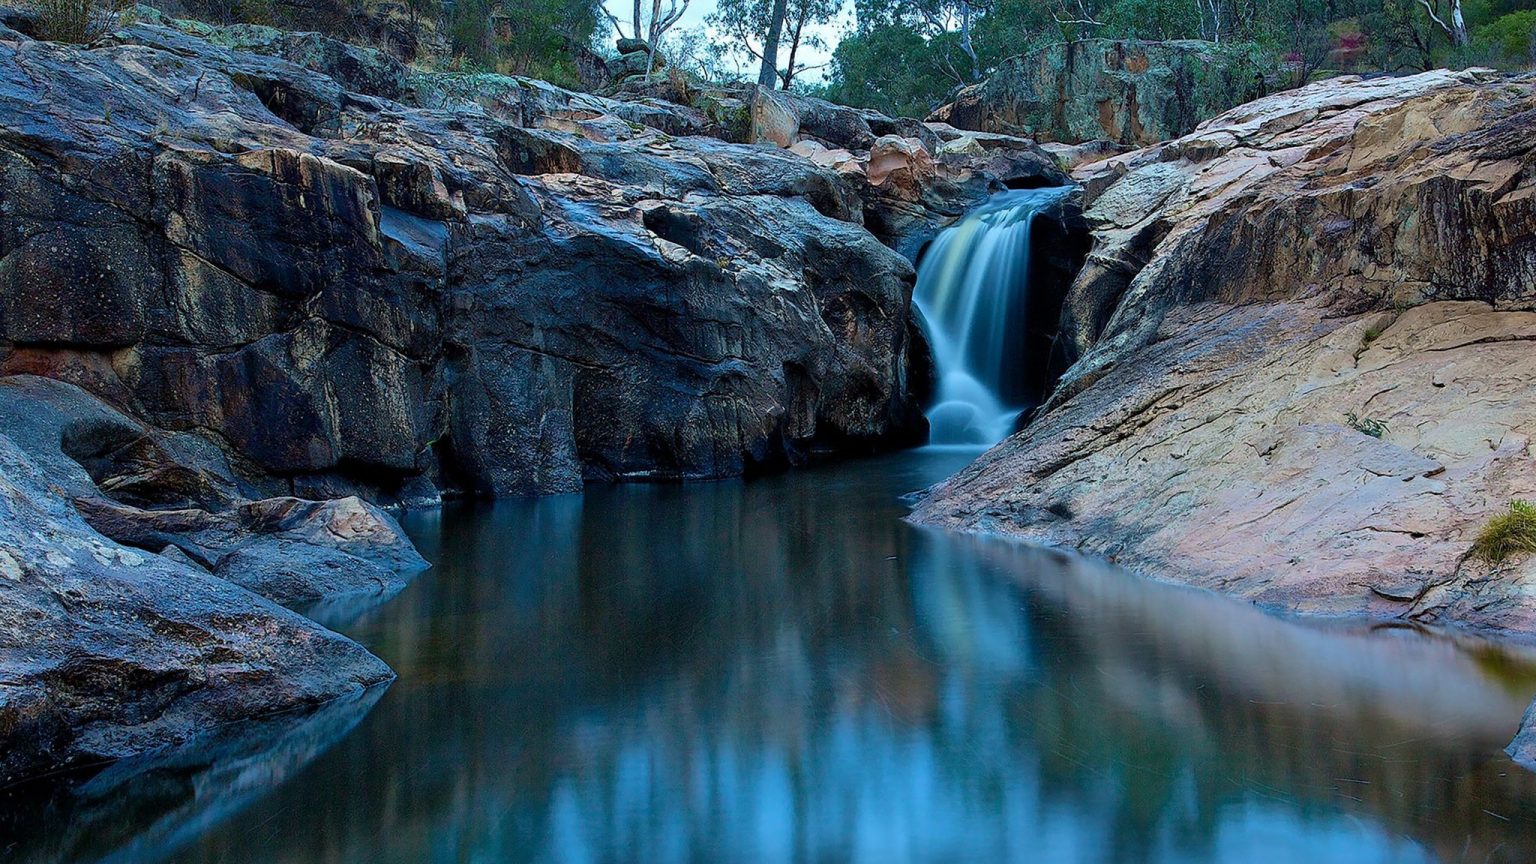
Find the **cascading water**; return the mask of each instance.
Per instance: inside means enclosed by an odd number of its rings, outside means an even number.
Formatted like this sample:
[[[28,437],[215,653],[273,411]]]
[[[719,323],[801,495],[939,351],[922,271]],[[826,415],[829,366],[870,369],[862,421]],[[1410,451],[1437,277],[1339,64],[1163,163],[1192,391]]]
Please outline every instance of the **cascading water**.
[[[1034,217],[1069,194],[1071,186],[1001,192],[936,237],[920,264],[914,301],[925,318],[938,378],[937,403],[928,413],[931,444],[990,445],[1003,439],[1010,431],[1022,406],[1009,406],[1004,384],[1019,356],[1019,340],[1023,338],[1028,292],[1030,233]]]

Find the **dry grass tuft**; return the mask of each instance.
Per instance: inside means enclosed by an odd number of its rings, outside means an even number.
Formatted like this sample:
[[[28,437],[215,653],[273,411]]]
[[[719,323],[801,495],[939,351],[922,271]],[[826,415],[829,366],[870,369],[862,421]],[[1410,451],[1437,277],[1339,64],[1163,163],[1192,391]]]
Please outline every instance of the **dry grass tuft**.
[[[1521,500],[1510,502],[1508,511],[1492,518],[1481,530],[1471,549],[1472,556],[1493,564],[1500,564],[1512,557],[1536,553],[1536,504]]]

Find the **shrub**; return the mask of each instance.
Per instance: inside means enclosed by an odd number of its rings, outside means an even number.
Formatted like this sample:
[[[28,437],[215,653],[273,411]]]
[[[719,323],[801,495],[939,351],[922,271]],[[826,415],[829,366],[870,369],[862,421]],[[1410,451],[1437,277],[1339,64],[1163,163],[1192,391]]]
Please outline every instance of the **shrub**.
[[[1474,40],[1474,45],[1492,53],[1496,62],[1518,66],[1536,63],[1536,10],[1526,10],[1505,15],[1477,29]]]
[[[1516,499],[1509,504],[1508,511],[1492,518],[1479,533],[1471,549],[1471,556],[1498,565],[1512,556],[1536,553],[1536,504]]]
[[[31,7],[38,15],[37,26],[39,39],[79,44],[92,43],[117,28],[122,14],[132,4],[119,0],[101,3],[96,0],[33,0]]]
[[[1374,438],[1381,439],[1389,430],[1389,426],[1385,422],[1368,418],[1361,418],[1353,412],[1348,412],[1345,416],[1347,425],[1356,431]]]

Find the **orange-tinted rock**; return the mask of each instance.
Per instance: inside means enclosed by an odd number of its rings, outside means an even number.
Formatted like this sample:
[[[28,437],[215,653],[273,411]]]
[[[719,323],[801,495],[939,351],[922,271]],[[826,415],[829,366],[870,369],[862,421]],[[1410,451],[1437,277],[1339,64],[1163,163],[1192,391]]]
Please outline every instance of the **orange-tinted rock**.
[[[1214,588],[1275,607],[1308,612],[1398,615],[1536,631],[1536,560],[1515,560],[1494,568],[1466,557],[1478,529],[1513,499],[1536,495],[1536,410],[1528,396],[1536,387],[1536,314],[1536,83],[1518,78],[1440,72],[1396,79],[1327,81],[1237,108],[1176,141],[1078,168],[1096,246],[1068,296],[1065,335],[1083,354],[1030,425],[928,495],[916,514],[922,521],[1084,548],[1158,577]]]

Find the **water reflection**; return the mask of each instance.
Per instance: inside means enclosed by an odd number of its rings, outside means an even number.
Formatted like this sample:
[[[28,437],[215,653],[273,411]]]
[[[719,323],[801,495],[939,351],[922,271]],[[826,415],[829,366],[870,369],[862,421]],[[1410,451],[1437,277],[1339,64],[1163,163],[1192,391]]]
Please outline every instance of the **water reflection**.
[[[927,452],[747,483],[622,488],[575,497],[419,514],[407,525],[437,568],[348,629],[397,668],[402,678],[349,738],[175,855],[176,860],[385,862],[958,861],[1518,861],[1536,858],[1536,781],[1500,754],[1536,686],[1536,663],[1514,650],[1411,630],[1283,621],[1211,595],[1143,582],[1113,570],[1007,544],[930,533],[901,524],[897,495],[953,469],[965,454]],[[139,823],[124,803],[117,834]],[[153,858],[153,843],[130,848]]]
[[[298,773],[306,765],[353,730],[389,687],[385,684],[333,701],[310,713],[289,712],[207,731],[194,745],[120,760],[88,778],[65,777],[32,781],[0,790],[0,860],[132,862],[162,860],[214,828]]]

